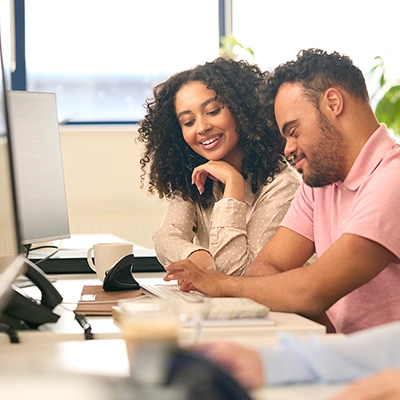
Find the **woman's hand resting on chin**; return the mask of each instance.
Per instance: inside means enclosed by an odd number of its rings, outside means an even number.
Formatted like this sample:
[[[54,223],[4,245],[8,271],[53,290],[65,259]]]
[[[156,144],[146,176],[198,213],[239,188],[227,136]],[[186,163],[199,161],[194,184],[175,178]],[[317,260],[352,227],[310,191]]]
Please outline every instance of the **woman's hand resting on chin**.
[[[192,177],[192,183],[196,185],[200,194],[204,193],[204,186],[207,178],[220,182],[225,185],[223,198],[233,198],[239,201],[244,201],[244,181],[243,177],[237,169],[227,162],[221,161],[210,161],[201,165],[200,165],[193,170]]]

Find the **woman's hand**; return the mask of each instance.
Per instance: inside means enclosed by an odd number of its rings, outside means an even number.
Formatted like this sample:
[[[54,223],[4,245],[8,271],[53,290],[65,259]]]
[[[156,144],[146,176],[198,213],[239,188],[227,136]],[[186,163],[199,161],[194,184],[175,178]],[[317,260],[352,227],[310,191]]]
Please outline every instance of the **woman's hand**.
[[[204,191],[204,186],[207,178],[223,183],[225,186],[223,198],[234,198],[240,201],[244,201],[244,181],[243,177],[238,170],[228,163],[223,161],[210,161],[197,167],[193,170],[192,177],[192,183],[196,185],[201,195]]]

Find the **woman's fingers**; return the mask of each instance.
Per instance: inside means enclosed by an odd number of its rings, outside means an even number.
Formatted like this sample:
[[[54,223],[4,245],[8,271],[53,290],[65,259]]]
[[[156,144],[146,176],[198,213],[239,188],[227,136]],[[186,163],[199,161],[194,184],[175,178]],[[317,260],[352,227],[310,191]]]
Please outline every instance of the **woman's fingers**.
[[[226,163],[222,161],[210,161],[197,167],[193,170],[192,177],[192,183],[196,185],[201,195],[204,191],[204,186],[207,179],[208,178],[213,180],[222,182],[224,184],[226,183],[227,175],[233,172],[233,171],[237,172],[233,167]]]

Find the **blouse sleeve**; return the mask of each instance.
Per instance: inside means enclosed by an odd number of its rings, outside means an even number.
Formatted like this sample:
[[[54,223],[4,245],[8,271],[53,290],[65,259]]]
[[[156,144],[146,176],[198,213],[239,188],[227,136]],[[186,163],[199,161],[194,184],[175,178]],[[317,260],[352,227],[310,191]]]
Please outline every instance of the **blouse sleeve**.
[[[185,259],[193,252],[204,248],[193,243],[197,228],[197,217],[196,206],[190,201],[185,201],[178,195],[174,195],[170,201],[160,228],[154,232],[153,237],[154,248],[159,262],[164,266],[176,261]]]
[[[233,199],[225,198],[215,204],[211,221],[209,250],[215,261],[218,271],[228,274],[243,275],[245,271],[274,233],[285,215],[296,192],[301,182],[301,177],[292,166],[287,166],[276,175],[274,180],[263,188],[253,204],[250,216],[246,216],[246,204]]]

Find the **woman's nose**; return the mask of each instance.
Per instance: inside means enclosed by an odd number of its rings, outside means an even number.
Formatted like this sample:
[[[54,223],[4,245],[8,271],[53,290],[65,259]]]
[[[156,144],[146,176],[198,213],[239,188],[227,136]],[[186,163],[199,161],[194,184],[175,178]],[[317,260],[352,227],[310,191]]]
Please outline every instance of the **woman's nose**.
[[[206,118],[199,118],[198,121],[198,126],[197,130],[198,134],[203,134],[208,131],[212,129],[212,125],[208,122]]]

